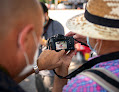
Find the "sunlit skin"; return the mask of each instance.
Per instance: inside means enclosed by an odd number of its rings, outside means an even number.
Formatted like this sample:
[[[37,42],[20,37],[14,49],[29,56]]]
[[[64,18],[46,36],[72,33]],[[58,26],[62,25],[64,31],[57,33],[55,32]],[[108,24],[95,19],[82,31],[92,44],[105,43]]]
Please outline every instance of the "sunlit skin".
[[[1,14],[0,15],[0,26],[1,24],[0,31],[0,43],[3,45],[0,45],[0,60],[5,62],[0,62],[0,65],[7,69],[9,73],[13,78],[17,76],[25,66],[26,64],[25,59],[23,54],[23,50],[24,51],[28,54],[30,63],[32,63],[33,57],[33,53],[35,53],[36,45],[35,47],[34,40],[32,34],[32,33],[34,30],[37,35],[38,40],[39,38],[42,33],[43,20],[42,16],[43,16],[41,8],[37,3],[38,2],[30,0],[28,4],[28,0],[9,0],[1,0],[0,7],[1,7],[0,10]],[[30,10],[28,8],[32,6],[36,6]],[[38,19],[38,17],[41,22],[36,22],[37,18]],[[35,11],[37,11],[36,14],[37,12],[36,16],[34,13],[35,13]],[[27,6],[25,7],[24,8],[24,3]],[[30,51],[29,48],[32,48]],[[8,63],[9,61],[9,65]],[[17,10],[14,10],[15,9]],[[15,12],[16,11],[18,12]],[[13,62],[14,61],[16,62]]]
[[[0,18],[0,41],[1,45],[0,46],[0,66],[4,67],[12,78],[16,81],[18,82],[20,81],[29,75],[34,72],[33,70],[24,77],[24,75],[22,78],[18,77],[19,73],[26,67],[26,59],[24,55],[24,53],[25,51],[28,57],[30,65],[31,64],[33,63],[33,58],[37,47],[36,46],[33,35],[33,32],[35,32],[38,43],[41,38],[43,27],[44,20],[43,13],[41,7],[37,1],[38,0],[1,0],[0,7],[0,13],[1,11]],[[38,58],[37,63],[40,71],[41,70],[49,69],[51,70],[55,68],[57,68],[62,65],[64,61],[59,59],[65,56],[65,51],[63,50],[59,52],[56,52],[52,50],[45,50],[45,51],[41,53],[40,57]]]
[[[89,38],[90,44],[92,47],[93,49],[95,46],[95,45],[98,41],[98,44],[96,48],[94,49],[100,53],[97,54],[100,55],[101,55],[114,52],[119,51],[119,41],[104,40],[99,39]],[[56,76],[55,77],[53,92],[62,92],[62,88],[65,87],[63,86],[67,84],[67,80],[65,79],[61,79]],[[57,74],[64,76],[66,76],[68,73],[67,69],[68,70],[68,65],[69,65],[71,64],[67,62],[71,62],[68,60],[64,60],[66,61],[65,68],[63,67],[59,69],[55,70],[57,71]],[[86,43],[86,37],[79,34],[72,32],[70,32],[65,35],[67,36],[72,36],[79,41]],[[99,46],[100,47],[101,45],[100,51],[99,51]],[[102,40],[102,45],[99,44],[101,44],[101,43]],[[77,43],[76,41],[75,43]],[[67,65],[67,68],[66,67]]]

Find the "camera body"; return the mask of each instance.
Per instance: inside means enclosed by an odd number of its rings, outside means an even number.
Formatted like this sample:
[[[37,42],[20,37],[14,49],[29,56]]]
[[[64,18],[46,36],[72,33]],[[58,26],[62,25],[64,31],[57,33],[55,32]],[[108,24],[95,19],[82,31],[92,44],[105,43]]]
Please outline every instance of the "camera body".
[[[50,49],[57,51],[64,50],[68,51],[69,50],[74,50],[75,49],[74,46],[74,38],[72,37],[67,37],[63,35],[59,34],[55,35],[52,37],[48,39],[47,47]]]

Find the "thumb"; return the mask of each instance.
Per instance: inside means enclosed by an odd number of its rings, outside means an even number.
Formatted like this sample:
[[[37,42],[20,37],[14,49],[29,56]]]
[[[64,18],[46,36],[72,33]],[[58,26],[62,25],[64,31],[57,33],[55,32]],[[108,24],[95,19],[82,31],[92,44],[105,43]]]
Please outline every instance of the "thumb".
[[[75,54],[77,50],[75,49],[76,50],[73,50],[67,55],[72,58]]]

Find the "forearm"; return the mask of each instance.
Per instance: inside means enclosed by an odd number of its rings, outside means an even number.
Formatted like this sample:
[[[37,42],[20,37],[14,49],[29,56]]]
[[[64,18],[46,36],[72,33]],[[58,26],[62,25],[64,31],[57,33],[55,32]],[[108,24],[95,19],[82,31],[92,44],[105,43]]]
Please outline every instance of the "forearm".
[[[30,75],[36,72],[34,70],[33,68],[32,70],[23,76],[19,76],[13,79],[18,83],[20,82],[29,76]],[[42,67],[38,66],[40,72],[42,69],[43,71]]]
[[[65,84],[66,86],[67,82],[67,79],[61,79],[55,75],[54,82],[54,84],[52,92],[62,92],[62,90]],[[64,68],[66,69],[58,69],[56,70],[57,74],[64,76],[66,76],[68,73],[68,68]]]
[[[23,76],[19,76],[14,78],[14,80],[18,83],[19,83],[26,78],[33,73],[34,73],[34,72],[33,68],[30,72]]]
[[[31,71],[23,76],[19,76],[13,79],[18,83],[20,82],[32,74],[35,73],[34,69],[31,70]],[[44,70],[42,68],[38,66],[39,70],[39,71]]]

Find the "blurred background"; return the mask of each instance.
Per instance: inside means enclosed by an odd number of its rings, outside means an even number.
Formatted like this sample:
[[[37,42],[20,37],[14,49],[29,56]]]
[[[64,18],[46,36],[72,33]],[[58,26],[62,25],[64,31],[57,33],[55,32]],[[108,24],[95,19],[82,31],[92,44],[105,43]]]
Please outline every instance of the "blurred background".
[[[66,24],[67,20],[74,16],[79,14],[84,13],[84,11],[86,3],[88,0],[39,0],[40,2],[44,2],[48,8],[49,9],[48,13],[50,18],[56,20],[62,24],[64,28],[65,34],[69,32],[70,30],[67,29]]]
[[[85,4],[88,0],[38,0],[45,3],[46,3],[49,9],[54,9],[52,10],[57,9],[83,9]]]

